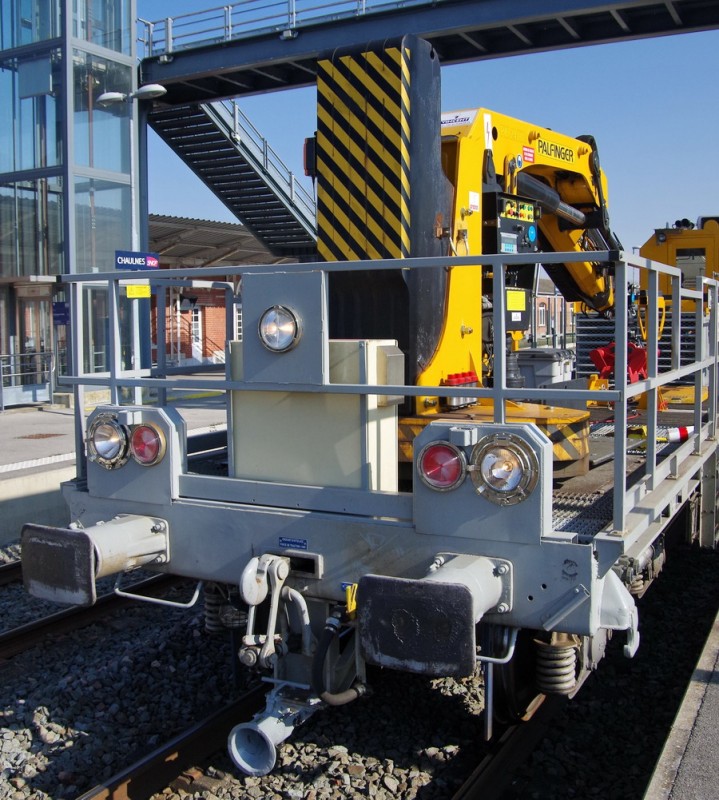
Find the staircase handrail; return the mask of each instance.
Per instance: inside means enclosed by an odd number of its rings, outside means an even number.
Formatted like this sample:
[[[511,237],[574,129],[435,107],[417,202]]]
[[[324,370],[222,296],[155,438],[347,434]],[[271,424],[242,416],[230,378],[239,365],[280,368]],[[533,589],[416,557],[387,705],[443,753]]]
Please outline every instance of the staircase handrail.
[[[239,107],[235,100],[202,104],[202,108],[229,133],[230,137],[238,146],[242,145],[244,152],[254,160],[254,167],[261,170],[272,182],[275,192],[279,191],[285,200],[301,214],[303,225],[312,235],[316,237],[315,202],[313,197],[299,182],[296,176],[286,165]]]

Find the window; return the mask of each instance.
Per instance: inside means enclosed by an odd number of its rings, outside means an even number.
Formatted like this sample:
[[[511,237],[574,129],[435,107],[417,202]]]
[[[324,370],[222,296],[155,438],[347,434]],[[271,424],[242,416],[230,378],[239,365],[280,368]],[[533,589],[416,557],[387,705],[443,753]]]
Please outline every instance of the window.
[[[83,295],[82,302],[84,307],[83,324],[83,370],[88,373],[106,372],[110,370],[109,321],[109,301],[106,286],[83,286]],[[117,308],[120,338],[119,365],[120,369],[131,369],[135,363],[136,359],[133,343],[134,322],[137,308],[136,301],[120,296]],[[139,356],[136,361],[139,365]]]
[[[83,324],[83,350],[84,362],[82,367],[84,372],[88,373],[103,372],[109,369],[107,345],[107,329],[109,314],[107,292],[105,288],[89,286],[83,288],[83,303],[84,307]]]
[[[62,18],[63,2],[59,0],[3,0],[0,4],[0,49],[9,49],[58,37],[62,34]]]
[[[538,326],[542,328],[546,328],[547,322],[547,309],[545,304],[541,303],[538,306]]]
[[[202,310],[199,306],[194,305],[191,310],[191,326],[190,330],[191,340],[191,354],[193,359],[200,362],[203,362],[203,348],[204,350],[203,339]]]
[[[243,336],[242,317],[242,305],[234,305],[235,315],[235,337],[237,341],[242,341]]]
[[[131,186],[113,182],[82,178],[76,178],[75,186],[76,238],[76,263],[74,272],[85,273],[96,271],[108,271],[114,268],[116,250],[131,250]]]
[[[8,287],[0,285],[0,319],[4,320],[8,320],[9,316],[10,303],[9,298],[9,291]],[[0,355],[10,353],[9,334],[9,330],[7,324],[0,326]]]
[[[73,0],[73,15],[72,19],[73,35],[78,38],[121,53],[130,54],[130,36],[133,29],[133,21],[131,17],[131,0]]]
[[[689,288],[698,288],[702,279],[706,274],[706,254],[704,248],[677,248],[676,253],[676,266],[680,268],[682,272],[682,286]]]
[[[77,165],[127,174],[130,172],[130,147],[131,123],[129,115],[131,107],[129,103],[119,103],[106,107],[97,105],[97,98],[106,91],[130,93],[132,88],[132,72],[129,66],[116,64],[100,57],[75,50],[73,54],[74,128],[75,151],[74,156]]]
[[[0,67],[0,144],[0,173],[58,166],[62,164],[63,133],[61,105],[58,100],[62,85],[62,61],[58,50],[47,56],[21,61],[12,58]]]
[[[11,183],[0,185],[0,230],[14,232],[13,236],[0,236],[0,276],[5,277],[19,277],[33,275],[50,275],[63,274],[65,270],[63,254],[64,239],[63,226],[63,205],[62,180],[58,177]]]

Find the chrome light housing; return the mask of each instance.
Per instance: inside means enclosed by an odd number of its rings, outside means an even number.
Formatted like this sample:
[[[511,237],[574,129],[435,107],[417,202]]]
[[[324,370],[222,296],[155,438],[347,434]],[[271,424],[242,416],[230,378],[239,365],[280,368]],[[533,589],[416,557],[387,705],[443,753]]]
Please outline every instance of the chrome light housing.
[[[258,331],[261,342],[269,351],[281,353],[292,349],[298,342],[301,336],[301,328],[300,321],[294,312],[285,306],[276,305],[264,311],[259,322]]]
[[[523,439],[513,434],[506,433],[493,435],[482,440],[474,447],[471,456],[469,469],[476,491],[497,505],[514,505],[526,499],[536,486],[539,475],[539,463],[536,454]]]
[[[101,414],[95,419],[88,430],[86,440],[88,460],[110,470],[123,466],[127,461],[129,456],[128,435],[126,428],[112,415]]]

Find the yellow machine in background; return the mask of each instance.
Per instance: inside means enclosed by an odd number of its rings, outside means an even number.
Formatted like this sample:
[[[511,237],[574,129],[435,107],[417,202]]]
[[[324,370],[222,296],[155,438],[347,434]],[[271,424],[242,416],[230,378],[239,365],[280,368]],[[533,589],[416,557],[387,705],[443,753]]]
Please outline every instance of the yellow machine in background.
[[[696,225],[687,219],[677,220],[672,227],[658,228],[640,249],[640,255],[647,258],[680,268],[682,272],[682,286],[694,288],[705,277],[712,277],[719,269],[719,217],[700,217]],[[665,297],[667,305],[671,304],[672,287],[670,281],[666,276],[660,277],[659,292]],[[684,301],[684,311],[692,311],[692,301]],[[639,287],[646,290],[646,284]]]
[[[606,182],[592,138],[576,139],[486,109],[482,108],[442,114],[442,167],[452,186],[453,201],[449,231],[450,247],[456,255],[535,252],[542,250],[565,252],[620,248],[608,225]],[[492,297],[492,276],[477,268],[462,268],[450,272],[446,323],[436,354],[417,379],[420,385],[438,385],[448,374],[470,370],[481,376],[481,307],[476,301],[478,296]],[[614,301],[610,275],[590,261],[545,268],[567,300],[577,300],[600,312],[610,309]],[[529,307],[515,288],[531,291],[534,281],[534,270],[520,267],[510,273],[508,307],[507,330],[523,332],[529,327]],[[512,326],[512,316],[517,316],[517,326]],[[423,400],[432,409],[432,398]]]
[[[685,288],[699,288],[704,277],[714,278],[719,268],[719,217],[700,217],[695,225],[686,218],[676,221],[672,227],[658,228],[639,250],[641,256],[679,268],[682,274],[681,285]],[[694,386],[676,386],[662,390],[662,401],[668,404],[682,405],[693,402]],[[659,279],[660,302],[663,306],[659,334],[661,340],[663,327],[666,325],[664,307],[668,318],[673,309],[672,286],[668,276],[662,275]],[[681,302],[680,314],[687,315],[687,328],[694,329],[695,301],[686,299]],[[642,273],[640,289],[646,291],[646,273]],[[642,310],[640,305],[638,318],[642,329]],[[706,387],[703,392],[704,399],[708,393]]]
[[[639,251],[642,257],[678,268],[681,272],[681,289],[700,288],[704,278],[715,278],[719,260],[719,217],[700,217],[695,225],[687,219],[677,220],[674,225],[656,229]],[[678,356],[682,365],[689,363],[695,358],[694,341],[696,334],[696,299],[683,299],[678,310],[679,335],[672,331],[672,318],[676,311],[671,277],[665,273],[660,273],[658,289],[658,368],[660,372],[672,368],[672,355]],[[629,373],[631,381],[647,377],[646,347],[648,332],[647,318],[648,272],[641,270],[638,291],[630,296],[631,313],[635,314],[636,324],[628,345]],[[679,382],[662,388],[659,398],[659,409],[691,404],[694,399],[694,386]],[[614,344],[602,340],[590,355],[598,369],[598,375],[589,376],[590,386],[600,388],[608,386],[607,375],[603,374],[595,356],[613,350]],[[586,336],[590,330],[599,331],[601,325],[598,315],[589,313],[577,317],[577,333]],[[646,408],[646,395],[639,395],[639,408]],[[707,398],[708,390],[704,386],[703,399]],[[704,300],[704,312],[708,308]]]

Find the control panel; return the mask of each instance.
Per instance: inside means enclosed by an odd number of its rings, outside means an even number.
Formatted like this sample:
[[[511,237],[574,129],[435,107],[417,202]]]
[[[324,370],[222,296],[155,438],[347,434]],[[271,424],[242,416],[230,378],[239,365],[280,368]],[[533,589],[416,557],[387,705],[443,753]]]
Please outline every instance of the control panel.
[[[485,195],[483,205],[484,212],[483,227],[484,234],[483,253],[504,253],[509,254],[527,252],[536,252],[538,248],[538,232],[537,223],[541,212],[539,206],[531,200],[510,194],[495,193],[493,203],[491,196]]]

